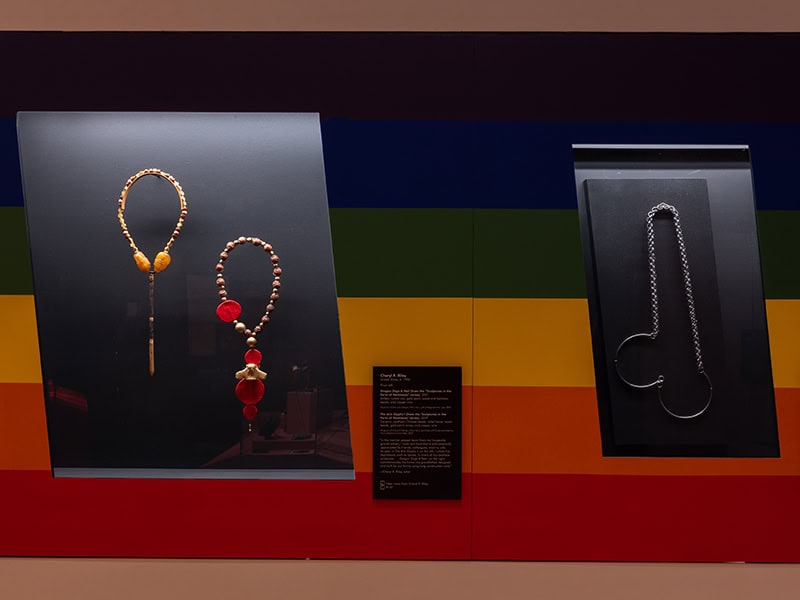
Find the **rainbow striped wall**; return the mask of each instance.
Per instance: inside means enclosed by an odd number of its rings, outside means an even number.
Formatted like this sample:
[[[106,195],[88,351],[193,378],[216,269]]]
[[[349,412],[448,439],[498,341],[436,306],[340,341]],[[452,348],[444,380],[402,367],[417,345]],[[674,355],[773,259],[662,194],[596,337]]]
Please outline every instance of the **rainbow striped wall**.
[[[0,547],[0,555],[26,555],[514,559],[565,560],[798,561],[800,478],[800,375],[794,348],[800,332],[799,203],[788,179],[799,157],[791,142],[800,135],[800,125],[756,124],[557,124],[436,121],[322,121],[356,476],[356,482],[55,480],[50,477],[31,279],[16,161],[13,120],[0,120],[2,191],[0,195],[0,332]],[[781,448],[779,459],[602,458],[587,307],[571,160],[571,143],[748,143],[752,152]],[[462,501],[420,502],[371,500],[371,367],[376,364],[463,365],[464,485]]]

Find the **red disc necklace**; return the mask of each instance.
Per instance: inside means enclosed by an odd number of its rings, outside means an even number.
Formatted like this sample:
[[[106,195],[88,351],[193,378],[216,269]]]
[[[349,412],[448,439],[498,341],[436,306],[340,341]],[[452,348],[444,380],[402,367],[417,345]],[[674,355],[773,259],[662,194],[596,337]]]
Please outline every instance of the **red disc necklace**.
[[[262,358],[261,352],[255,348],[258,336],[270,321],[270,317],[275,308],[275,304],[279,298],[280,278],[282,270],[279,264],[279,257],[274,251],[272,245],[254,237],[240,237],[227,243],[219,256],[219,261],[216,266],[216,283],[219,289],[220,303],[216,309],[217,316],[224,322],[233,324],[235,331],[245,336],[248,349],[244,355],[245,367],[234,375],[239,380],[235,389],[236,396],[244,404],[243,411],[244,416],[250,423],[251,428],[258,411],[256,405],[264,396],[264,382],[268,374],[260,369]],[[269,300],[264,313],[255,327],[249,328],[244,322],[239,320],[242,311],[241,304],[229,298],[223,275],[226,259],[237,246],[249,244],[262,249],[268,255],[272,265],[273,278]]]

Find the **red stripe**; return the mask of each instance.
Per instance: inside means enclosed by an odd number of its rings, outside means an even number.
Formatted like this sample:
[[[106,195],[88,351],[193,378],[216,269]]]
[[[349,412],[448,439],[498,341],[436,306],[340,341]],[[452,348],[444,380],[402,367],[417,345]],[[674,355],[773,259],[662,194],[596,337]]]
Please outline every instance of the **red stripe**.
[[[247,481],[52,479],[46,471],[0,471],[0,554],[36,556],[207,557],[338,558],[536,560],[800,562],[800,477],[784,476],[464,475],[464,501],[383,502],[371,500],[371,475],[359,472],[356,481]]]
[[[465,559],[469,557],[469,501],[372,501],[371,475],[358,473],[356,481],[245,481],[109,479],[53,479],[47,471],[0,471],[0,555],[155,557],[386,558]],[[470,498],[470,476],[464,475],[463,498]]]
[[[800,516],[800,478],[784,476],[628,476],[581,475],[491,475],[473,477],[473,559],[611,561],[800,562]]]

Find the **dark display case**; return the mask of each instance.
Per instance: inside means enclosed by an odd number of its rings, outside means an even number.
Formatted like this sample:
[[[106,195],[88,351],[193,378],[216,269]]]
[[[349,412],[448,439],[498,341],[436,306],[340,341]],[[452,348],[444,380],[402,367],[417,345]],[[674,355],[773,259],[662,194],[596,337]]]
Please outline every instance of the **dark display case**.
[[[675,456],[779,457],[776,416],[749,151],[746,146],[574,146],[575,172],[584,253],[603,450],[605,456]]]
[[[52,465],[56,476],[251,477],[352,477],[352,462],[319,120],[315,114],[76,113],[20,113],[18,127]],[[226,243],[242,236],[257,237],[273,245],[282,269],[280,295],[270,321],[257,336],[265,373],[265,395],[252,422],[244,418],[234,390],[247,348],[246,337],[218,319],[215,310],[219,302],[216,267]],[[170,266],[154,275],[154,374],[148,372],[149,275],[137,268],[117,217],[118,196],[129,177],[146,168],[163,169],[180,182],[188,204],[185,223],[170,250]],[[142,176],[127,192],[124,220],[139,249],[152,261],[173,232],[180,210],[178,195],[168,179]],[[247,242],[225,261],[226,294],[243,306],[241,318],[250,327],[258,325],[270,297],[274,266],[269,253]]]

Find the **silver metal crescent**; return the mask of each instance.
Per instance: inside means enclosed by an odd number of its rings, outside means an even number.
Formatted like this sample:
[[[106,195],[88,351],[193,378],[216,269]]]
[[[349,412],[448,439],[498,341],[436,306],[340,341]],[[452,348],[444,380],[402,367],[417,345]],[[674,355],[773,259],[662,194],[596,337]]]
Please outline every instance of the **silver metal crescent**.
[[[634,334],[624,339],[617,348],[614,359],[614,364],[618,375],[623,382],[630,387],[636,389],[649,389],[655,387],[660,388],[664,381],[664,377],[660,375],[652,382],[645,384],[635,384],[628,380],[621,372],[619,366],[619,357],[620,351],[624,345],[633,340],[639,338],[646,338],[652,341],[656,336],[652,333],[648,333],[646,332]]]
[[[664,410],[670,415],[676,418],[686,420],[693,419],[703,414],[709,407],[712,401],[713,389],[710,379],[704,370],[697,373],[703,376],[708,386],[708,398],[702,409],[695,413],[687,415],[682,415],[674,412],[667,407],[662,398],[660,385],[657,390],[659,402]]]
[[[655,339],[656,335],[646,332],[631,335],[623,340],[618,346],[615,354],[614,363],[616,371],[619,377],[625,384],[634,389],[647,389],[656,388],[659,402],[665,412],[675,418],[685,420],[693,419],[705,413],[710,406],[713,395],[713,387],[710,379],[705,370],[697,370],[698,374],[704,378],[708,388],[708,397],[704,406],[698,411],[694,413],[686,415],[677,413],[670,409],[665,403],[662,396],[661,389],[666,381],[663,375],[659,375],[654,381],[644,384],[637,384],[630,381],[621,373],[619,366],[619,354],[624,345],[633,340],[641,338]]]

